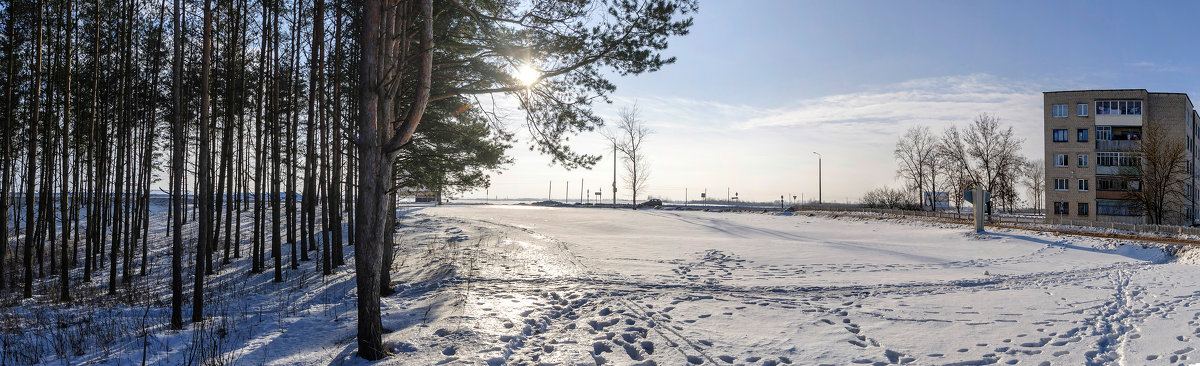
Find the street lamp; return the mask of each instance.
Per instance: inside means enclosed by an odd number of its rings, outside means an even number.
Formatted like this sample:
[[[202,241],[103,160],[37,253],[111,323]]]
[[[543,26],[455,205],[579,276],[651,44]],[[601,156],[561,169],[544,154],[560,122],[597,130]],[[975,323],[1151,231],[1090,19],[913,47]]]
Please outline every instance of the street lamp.
[[[819,171],[818,181],[819,189],[818,204],[822,204],[822,179],[821,174],[822,176],[822,170],[821,163],[822,158],[821,154],[817,152],[812,152],[818,156],[818,173]]]

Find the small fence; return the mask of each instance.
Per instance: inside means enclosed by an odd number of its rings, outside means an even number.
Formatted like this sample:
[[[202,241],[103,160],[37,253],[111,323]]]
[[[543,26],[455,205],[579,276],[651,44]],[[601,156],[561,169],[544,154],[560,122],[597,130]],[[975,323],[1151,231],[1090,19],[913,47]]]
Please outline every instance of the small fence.
[[[1138,224],[1082,220],[1066,219],[1051,216],[1045,219],[1043,223],[1050,224],[1070,225],[1077,226],[1103,228],[1141,233],[1149,233],[1175,235],[1187,235],[1200,236],[1200,228],[1194,227],[1172,225]]]
[[[1054,224],[1117,230],[1140,233],[1175,235],[1191,235],[1200,236],[1200,228],[1173,225],[1135,224],[1128,223],[1067,219],[1050,216],[1046,217],[1017,215],[994,214],[988,223],[994,224]],[[973,214],[947,211],[923,211],[842,206],[835,207],[816,205],[799,205],[793,206],[795,211],[837,211],[874,213],[892,215],[915,216],[973,221]]]

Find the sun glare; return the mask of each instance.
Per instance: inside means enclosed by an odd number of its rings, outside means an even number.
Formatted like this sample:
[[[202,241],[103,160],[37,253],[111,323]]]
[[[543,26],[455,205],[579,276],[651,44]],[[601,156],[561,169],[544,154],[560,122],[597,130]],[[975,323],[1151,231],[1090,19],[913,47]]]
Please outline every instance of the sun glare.
[[[530,86],[537,82],[541,75],[540,71],[528,64],[520,66],[517,70],[517,78],[523,85]]]

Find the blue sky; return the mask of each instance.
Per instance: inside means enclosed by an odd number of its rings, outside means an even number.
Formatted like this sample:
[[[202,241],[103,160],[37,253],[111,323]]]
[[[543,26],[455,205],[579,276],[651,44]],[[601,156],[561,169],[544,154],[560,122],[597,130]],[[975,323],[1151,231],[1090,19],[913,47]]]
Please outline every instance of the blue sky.
[[[605,117],[615,116],[616,108],[637,103],[647,124],[655,130],[648,155],[653,166],[649,194],[682,200],[685,187],[693,200],[702,189],[723,194],[727,186],[749,200],[775,200],[781,195],[817,195],[815,150],[824,156],[824,195],[826,200],[856,200],[865,190],[884,185],[896,185],[892,152],[896,138],[909,126],[926,124],[938,132],[950,125],[966,123],[981,112],[994,113],[1026,139],[1025,156],[1041,158],[1041,92],[1054,90],[1136,88],[1200,96],[1200,26],[1200,2],[883,1],[702,1],[690,35],[672,40],[668,52],[679,61],[656,73],[617,79],[613,105],[596,108]],[[569,171],[547,164],[550,159],[525,150],[523,142],[511,152],[518,161],[493,180],[491,196],[545,198],[549,181],[554,180],[554,199],[564,199],[566,180],[572,181],[569,195],[577,201],[580,178],[589,190],[612,184],[612,159],[606,157],[595,170]],[[578,149],[600,153],[608,150],[598,134],[586,134],[572,140]]]

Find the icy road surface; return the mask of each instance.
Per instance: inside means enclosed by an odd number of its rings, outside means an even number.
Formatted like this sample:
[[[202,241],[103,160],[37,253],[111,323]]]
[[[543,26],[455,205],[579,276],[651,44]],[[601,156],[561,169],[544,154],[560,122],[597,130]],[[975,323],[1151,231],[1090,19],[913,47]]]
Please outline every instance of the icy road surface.
[[[1001,229],[976,237],[966,226],[876,218],[665,211],[511,206],[449,206],[405,209],[393,280],[400,292],[385,300],[384,327],[395,330],[384,338],[398,354],[385,362],[407,364],[609,364],[624,365],[745,364],[749,365],[956,364],[1080,365],[1085,364],[1185,364],[1200,361],[1200,280],[1200,267],[1172,262],[1159,250],[1128,242]]]

